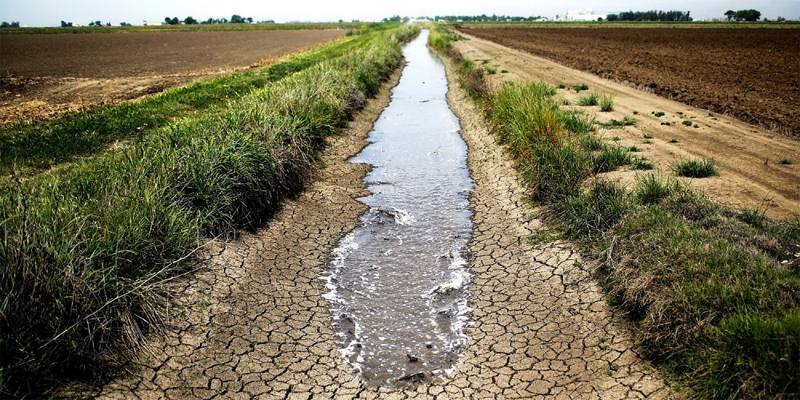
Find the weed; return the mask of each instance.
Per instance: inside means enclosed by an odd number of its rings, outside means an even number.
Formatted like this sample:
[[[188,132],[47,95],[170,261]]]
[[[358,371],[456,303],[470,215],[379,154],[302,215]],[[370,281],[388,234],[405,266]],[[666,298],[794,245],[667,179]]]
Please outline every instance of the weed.
[[[667,197],[676,189],[676,183],[670,181],[664,182],[654,174],[650,173],[636,178],[636,185],[633,193],[633,197],[636,202],[640,204],[654,204]]]
[[[627,151],[632,152],[639,152],[640,150],[639,148],[634,145],[632,145],[627,148]]]
[[[614,170],[620,166],[630,164],[631,160],[631,157],[628,151],[622,147],[614,145],[612,146],[606,145],[601,148],[600,151],[592,155],[593,172],[597,173],[606,172]]]
[[[622,120],[611,119],[611,120],[603,124],[604,127],[613,128],[636,125],[636,119],[631,116],[625,115]]]
[[[573,238],[586,238],[590,239],[602,234],[620,220],[629,207],[624,189],[610,182],[599,180],[594,183],[588,191],[573,195],[556,205],[558,216],[562,220],[566,235]]]
[[[578,103],[581,106],[594,106],[598,105],[599,97],[597,94],[592,93],[587,95],[586,95],[579,98]]]
[[[784,158],[780,160],[779,163],[783,165],[789,165],[793,164],[793,162],[792,160],[787,158]]]
[[[560,118],[564,126],[569,132],[577,134],[588,133],[594,131],[595,128],[593,119],[578,111],[560,111]]]
[[[671,123],[669,122],[661,122],[661,125],[664,126],[671,126]]]
[[[562,83],[561,83],[557,85],[558,89],[565,89],[566,87],[566,85]]]
[[[579,141],[582,148],[587,151],[592,152],[601,150],[604,146],[601,140],[599,140],[596,136],[592,135],[585,135],[580,137]]]
[[[653,112],[653,115],[659,118],[665,115],[665,113],[661,111],[655,111],[657,112]]]
[[[490,66],[486,66],[485,69],[486,73],[490,75],[493,75],[497,73],[497,72],[496,68]]]
[[[685,126],[689,127],[693,125],[693,122],[689,120],[685,120],[681,123]]]
[[[587,84],[583,83],[579,84],[577,84],[572,86],[572,87],[575,92],[579,92],[584,91],[589,89],[589,87]]]
[[[679,143],[679,140],[675,138],[672,138],[669,142],[669,143],[673,143],[674,144]]]
[[[695,159],[686,159],[678,161],[672,168],[676,175],[685,177],[698,178],[713,176],[718,174],[718,169],[715,162],[710,159],[705,159],[701,160]]]
[[[530,244],[535,246],[547,244],[551,243],[558,239],[558,236],[550,231],[545,230],[541,231],[537,231],[535,234],[530,235],[528,239]]]
[[[613,136],[611,139],[612,141],[617,142],[621,141],[621,138],[618,136]]]
[[[643,135],[644,140],[645,139],[653,139],[653,136],[649,134],[645,133]]]
[[[652,144],[653,142],[653,141],[649,139],[647,139],[643,140],[643,143],[646,144]]]
[[[631,167],[635,170],[653,170],[653,164],[648,160],[644,157],[632,157],[631,164],[630,162]]]
[[[501,69],[500,71],[502,74],[506,74],[509,73],[509,70],[505,69]]]
[[[613,111],[614,108],[613,104],[613,100],[612,96],[608,95],[602,95],[599,100],[599,104],[601,112],[608,112]],[[639,114],[636,112],[634,112],[634,114]]]

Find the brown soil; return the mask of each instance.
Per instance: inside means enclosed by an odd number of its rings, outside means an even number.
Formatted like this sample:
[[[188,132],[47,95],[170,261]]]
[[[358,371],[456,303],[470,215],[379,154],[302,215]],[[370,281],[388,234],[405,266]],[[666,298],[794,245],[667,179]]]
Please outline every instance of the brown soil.
[[[474,60],[490,60],[490,65],[509,72],[487,75],[494,86],[506,80],[538,80],[554,84],[588,83],[589,90],[578,94],[569,89],[559,89],[559,95],[574,105],[579,97],[591,92],[611,94],[614,98],[614,112],[600,112],[598,107],[574,107],[589,112],[599,121],[620,120],[626,115],[634,117],[637,125],[618,129],[600,129],[600,136],[625,146],[635,145],[640,151],[637,155],[646,157],[655,164],[656,173],[666,176],[674,176],[670,167],[681,158],[713,158],[720,168],[719,176],[700,179],[680,178],[696,189],[703,191],[720,203],[734,209],[749,207],[759,208],[772,217],[791,219],[800,216],[800,145],[796,139],[783,136],[723,115],[715,114],[616,82],[561,65],[553,61],[469,35],[467,40],[456,42],[456,47],[468,58]],[[627,185],[634,184],[637,175],[650,172],[634,171],[625,168],[603,175]],[[782,159],[792,160],[795,164],[787,165],[779,164]],[[666,113],[661,118],[652,113],[659,111]],[[683,126],[682,121],[692,121],[692,126]],[[645,140],[645,134],[653,138]]]
[[[751,123],[794,136],[800,136],[800,35],[800,29],[628,28],[469,28],[461,31],[556,61],[563,64],[604,77],[641,86],[660,95],[718,113],[728,114]]]
[[[54,117],[66,112],[93,106],[133,99],[145,95],[159,92],[170,87],[252,66],[262,65],[281,56],[343,36],[343,30],[275,30],[271,31],[196,32],[148,32],[73,34],[36,34],[0,35],[0,125],[23,120],[40,120]]]
[[[367,132],[389,99],[387,86],[346,131],[329,142],[323,159],[326,166],[318,178],[298,199],[287,202],[266,228],[220,246],[208,255],[207,267],[191,279],[176,285],[176,309],[166,336],[155,338],[127,375],[91,394],[101,398],[226,398],[305,399],[309,398],[410,399],[535,399],[542,398],[587,399],[671,398],[675,396],[655,371],[638,357],[625,330],[616,325],[615,317],[587,269],[569,243],[558,242],[531,246],[527,237],[545,227],[527,201],[510,160],[488,132],[480,115],[449,73],[451,88],[448,98],[462,125],[461,132],[469,146],[468,161],[476,187],[470,199],[476,229],[470,242],[472,281],[469,287],[471,314],[467,329],[468,345],[452,376],[404,389],[366,387],[342,359],[332,323],[328,302],[321,297],[327,291],[319,277],[330,260],[330,254],[340,238],[355,227],[366,207],[355,199],[365,194],[363,179],[369,167],[346,161],[367,143]]]

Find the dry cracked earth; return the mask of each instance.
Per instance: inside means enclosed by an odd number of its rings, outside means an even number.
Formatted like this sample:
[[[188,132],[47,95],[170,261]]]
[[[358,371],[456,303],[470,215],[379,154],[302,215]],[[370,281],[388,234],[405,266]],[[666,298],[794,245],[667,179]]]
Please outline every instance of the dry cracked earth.
[[[590,273],[570,244],[559,241],[543,245],[532,245],[528,238],[535,232],[546,228],[518,182],[511,162],[486,131],[476,110],[451,78],[449,100],[462,125],[462,134],[469,147],[468,161],[476,187],[471,197],[475,230],[470,244],[472,280],[469,289],[471,312],[467,333],[470,340],[453,375],[406,389],[365,387],[342,360],[327,301],[320,296],[326,292],[320,273],[325,270],[337,241],[358,224],[358,217],[367,208],[355,199],[366,194],[362,179],[369,167],[346,162],[366,144],[367,133],[389,98],[389,89],[398,79],[397,73],[377,98],[361,112],[344,133],[332,139],[323,158],[326,166],[315,181],[295,200],[288,201],[263,229],[227,243],[215,243],[203,270],[179,285],[176,304],[166,334],[152,339],[128,373],[88,396],[120,399],[255,398],[274,399],[383,398],[387,399],[536,398],[583,399],[671,398],[675,396],[656,371],[637,355],[624,328],[619,324]]]

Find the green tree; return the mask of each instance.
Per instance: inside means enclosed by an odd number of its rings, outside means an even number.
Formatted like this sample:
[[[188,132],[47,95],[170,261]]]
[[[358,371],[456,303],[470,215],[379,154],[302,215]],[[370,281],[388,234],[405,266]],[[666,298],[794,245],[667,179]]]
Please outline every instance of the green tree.
[[[191,16],[187,16],[184,20],[183,22],[187,25],[191,25],[198,24],[198,21],[192,17]]]
[[[237,23],[237,24],[246,22],[245,21],[245,19],[239,15],[237,14],[235,14],[231,16],[230,23]]]
[[[736,12],[732,10],[729,10],[724,13],[728,21],[732,21],[736,15]]]
[[[178,25],[180,22],[177,17],[171,17],[173,18],[167,17],[164,20],[166,24],[171,25]]]

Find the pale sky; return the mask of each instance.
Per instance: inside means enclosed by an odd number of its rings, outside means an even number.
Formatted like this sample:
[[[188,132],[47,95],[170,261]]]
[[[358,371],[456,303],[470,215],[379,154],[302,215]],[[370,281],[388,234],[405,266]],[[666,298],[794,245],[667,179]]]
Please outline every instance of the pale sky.
[[[299,21],[329,21],[359,19],[363,21],[377,20],[392,15],[411,16],[503,14],[508,15],[534,16],[539,15],[550,17],[572,10],[588,8],[601,15],[611,12],[654,9],[673,10],[689,10],[696,19],[722,17],[725,10],[732,9],[754,8],[760,10],[764,17],[773,19],[779,16],[800,20],[800,0],[656,0],[652,1],[632,0],[402,0],[283,0],[276,1],[258,0],[6,0],[0,0],[0,21],[20,21],[23,26],[56,26],[62,20],[84,25],[93,20],[99,20],[117,25],[122,21],[140,25],[144,20],[155,22],[163,20],[165,16],[176,16],[182,19],[188,15],[200,20],[210,17],[229,17],[234,13],[260,20],[272,19],[278,22]]]

